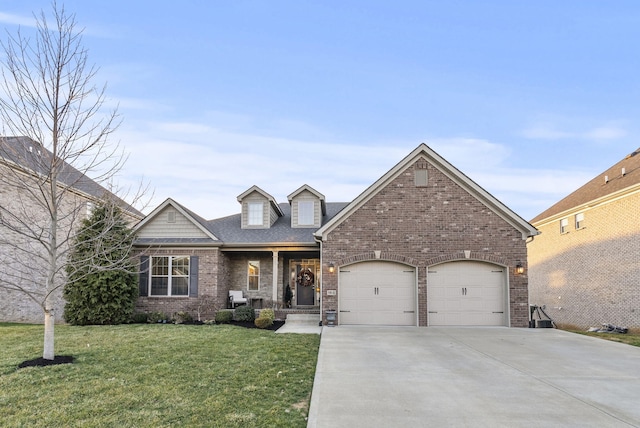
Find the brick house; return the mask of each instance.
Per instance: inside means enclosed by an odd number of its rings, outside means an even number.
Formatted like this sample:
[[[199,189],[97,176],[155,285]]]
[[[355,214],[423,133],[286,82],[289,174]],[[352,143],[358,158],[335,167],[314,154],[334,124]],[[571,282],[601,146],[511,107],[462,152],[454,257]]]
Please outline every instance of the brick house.
[[[638,149],[566,197],[535,217],[531,222],[542,234],[528,244],[529,257],[530,299],[533,304],[546,306],[545,310],[556,323],[576,326],[581,328],[598,327],[604,323],[640,329],[640,149]]]
[[[214,310],[227,307],[229,290],[241,291],[250,304],[259,307],[275,307],[285,313],[292,310],[319,312],[326,323],[326,311],[336,311],[338,324],[414,325],[495,325],[521,327],[528,325],[528,287],[526,274],[516,274],[516,266],[527,267],[526,240],[537,233],[536,229],[467,177],[423,143],[350,203],[326,203],[324,195],[306,184],[292,192],[285,203],[279,203],[260,187],[253,186],[237,197],[241,207],[239,214],[207,221],[171,199],[166,200],[136,226],[141,257],[139,310],[171,312],[192,309],[205,299]]]
[[[46,202],[46,195],[37,194],[37,184],[30,188],[33,192],[25,191],[31,182],[45,180],[53,155],[39,143],[27,137],[0,137],[0,211],[0,298],[0,322],[19,322],[42,323],[44,317],[42,308],[18,288],[29,291],[41,299],[45,299],[42,285],[45,281],[47,265],[46,257],[38,257],[38,251],[45,251],[42,247],[7,228],[6,223],[10,223],[15,227],[33,228],[33,221],[36,229],[46,230],[48,218],[45,213],[41,218],[39,213],[44,213]],[[144,217],[141,213],[72,166],[64,163],[59,171],[58,183],[60,189],[64,188],[68,190],[60,204],[58,223],[60,237],[63,241],[72,234],[79,222],[90,214],[93,206],[105,198],[115,199],[124,210],[125,216],[132,224],[140,221]],[[54,311],[59,322],[66,302],[62,297],[62,288],[54,290],[56,304]],[[11,216],[22,211],[22,216]],[[65,247],[57,249],[63,254]],[[65,262],[61,258],[60,266]]]

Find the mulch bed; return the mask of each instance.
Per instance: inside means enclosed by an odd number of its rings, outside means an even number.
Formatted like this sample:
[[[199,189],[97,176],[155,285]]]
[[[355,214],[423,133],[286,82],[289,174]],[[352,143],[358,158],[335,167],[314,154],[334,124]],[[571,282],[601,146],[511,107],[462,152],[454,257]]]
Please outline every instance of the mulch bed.
[[[254,322],[250,322],[232,321],[229,324],[243,327],[248,328],[259,328],[257,327],[256,327]],[[273,325],[262,330],[268,330],[275,331],[277,330],[285,324],[285,321],[277,320],[275,320],[273,324]]]
[[[68,364],[73,363],[75,357],[66,355],[60,356],[55,356],[53,360],[44,359],[42,357],[22,362],[17,368],[34,367],[46,366],[53,365],[64,364]]]

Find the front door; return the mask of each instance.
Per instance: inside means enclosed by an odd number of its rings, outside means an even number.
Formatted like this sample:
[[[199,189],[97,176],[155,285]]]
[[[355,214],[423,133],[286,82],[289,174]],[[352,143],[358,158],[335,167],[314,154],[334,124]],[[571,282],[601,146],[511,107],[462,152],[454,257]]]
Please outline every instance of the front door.
[[[290,263],[290,271],[292,272],[292,276],[291,280],[294,284],[295,293],[295,297],[294,301],[297,306],[311,306],[315,305],[316,287],[318,279],[318,269],[319,265],[316,259],[303,259],[301,260],[292,260]]]

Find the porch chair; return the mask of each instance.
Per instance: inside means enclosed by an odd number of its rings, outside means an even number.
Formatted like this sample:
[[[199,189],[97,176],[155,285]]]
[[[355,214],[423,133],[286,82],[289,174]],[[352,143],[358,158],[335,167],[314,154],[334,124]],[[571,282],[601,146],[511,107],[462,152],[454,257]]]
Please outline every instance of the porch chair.
[[[233,309],[237,306],[244,304],[246,305],[248,303],[248,299],[244,297],[243,296],[243,292],[240,290],[229,290],[229,306],[232,310]]]

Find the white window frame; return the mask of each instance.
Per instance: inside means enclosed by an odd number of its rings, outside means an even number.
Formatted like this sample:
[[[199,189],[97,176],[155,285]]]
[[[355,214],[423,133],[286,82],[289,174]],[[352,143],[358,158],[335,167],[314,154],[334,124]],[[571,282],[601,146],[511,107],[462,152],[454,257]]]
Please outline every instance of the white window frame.
[[[575,216],[575,229],[577,230],[582,229],[585,227],[584,224],[585,218],[584,213],[577,213]]]
[[[568,232],[568,218],[564,218],[560,220],[560,233],[563,234]]]
[[[190,256],[150,256],[150,265],[148,291],[148,295],[154,297],[189,297],[190,273]],[[153,282],[154,278],[167,278],[167,294],[153,294]],[[173,287],[174,279],[186,279],[186,294],[173,294]],[[167,274],[156,274],[154,271],[155,265],[154,260],[167,258]],[[179,259],[180,260],[186,260],[187,271],[186,275],[179,273],[179,264],[173,262]]]
[[[89,219],[92,215],[94,211],[95,207],[95,204],[92,202],[88,201],[87,203],[86,201],[86,207],[85,218]]]
[[[247,202],[247,226],[264,226],[264,206],[263,202]]]
[[[260,260],[249,260],[247,266],[247,291],[259,291],[260,287]],[[251,288],[253,283],[255,284],[255,288]],[[255,269],[252,274],[252,267]]]
[[[313,226],[315,223],[315,201],[297,201],[298,209],[298,225],[303,226]]]

